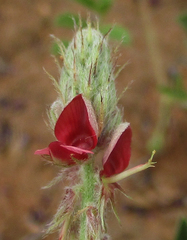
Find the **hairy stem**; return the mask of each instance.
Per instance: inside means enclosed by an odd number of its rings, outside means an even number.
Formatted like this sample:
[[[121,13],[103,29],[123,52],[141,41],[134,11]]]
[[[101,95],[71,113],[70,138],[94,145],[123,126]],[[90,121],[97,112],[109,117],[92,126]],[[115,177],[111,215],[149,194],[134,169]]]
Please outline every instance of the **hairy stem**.
[[[157,162],[152,162],[153,157],[156,151],[153,151],[151,157],[148,161],[147,163],[140,165],[139,165],[135,167],[124,171],[116,175],[106,178],[104,178],[102,179],[103,183],[114,183],[121,180],[134,174],[142,171],[148,169],[146,168],[154,167],[154,164]]]
[[[82,208],[81,212],[82,212],[80,224],[80,235],[79,240],[87,240],[88,233],[86,216],[86,212],[91,204],[91,207],[94,203],[95,199],[94,195],[95,183],[96,182],[94,173],[93,162],[89,162],[89,163],[83,165],[82,168],[82,182],[83,180],[82,187]]]

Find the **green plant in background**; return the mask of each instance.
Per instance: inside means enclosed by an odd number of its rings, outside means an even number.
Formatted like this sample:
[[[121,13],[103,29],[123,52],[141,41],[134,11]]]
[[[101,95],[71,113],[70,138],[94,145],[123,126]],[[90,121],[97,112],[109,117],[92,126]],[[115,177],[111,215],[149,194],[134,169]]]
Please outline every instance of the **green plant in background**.
[[[94,0],[73,0],[85,6],[91,10],[93,10],[98,13],[102,15],[106,13],[107,13],[107,12],[111,7],[113,3],[113,0],[100,0],[102,1]]]
[[[117,24],[100,24],[100,31],[103,35],[107,34],[107,32],[111,30],[110,37],[111,39],[115,40],[120,41],[124,44],[130,44],[131,40],[130,35],[128,30],[122,26]],[[102,19],[112,6],[113,2],[112,0],[104,0],[100,1],[92,0],[73,0],[76,2],[80,3],[91,11],[95,11],[93,12],[98,15],[100,19]],[[57,16],[54,21],[55,26],[60,27],[71,29],[74,29],[75,25],[79,26],[79,23],[80,15],[69,12],[65,12]],[[54,44],[52,48],[52,51],[55,55],[59,53],[59,51],[58,44]],[[86,20],[81,17],[82,24],[82,28],[86,26]],[[68,46],[69,41],[64,39],[62,39],[62,43],[63,42],[65,46]]]
[[[157,151],[161,151],[164,147],[166,142],[166,137],[167,131],[171,117],[171,113],[174,105],[175,107],[176,105],[185,109],[187,108],[187,91],[184,87],[184,79],[180,73],[176,72],[172,75],[170,81],[170,86],[168,83],[168,77],[165,70],[163,66],[162,58],[161,54],[157,40],[156,32],[152,21],[151,20],[151,11],[147,1],[146,0],[138,2],[141,10],[143,24],[145,31],[145,35],[147,43],[149,50],[153,70],[157,88],[159,92],[159,97],[158,101],[159,103],[156,124],[154,128],[151,136],[147,143],[147,150],[154,149]],[[187,26],[187,14],[185,13],[180,15],[178,20],[185,30],[186,32]]]
[[[172,104],[175,103],[179,105],[181,107],[187,109],[187,91],[185,88],[184,84],[184,80],[180,72],[175,71],[172,75],[171,78],[171,86],[159,86],[159,89],[160,93],[168,97],[172,103]],[[183,28],[186,33],[187,33],[187,12],[182,14],[178,17],[178,21]],[[186,60],[187,62],[187,59]]]
[[[168,97],[168,101],[173,104],[176,104],[181,107],[187,109],[187,91],[185,90],[184,81],[184,80],[180,73],[176,72],[171,77],[172,82],[172,86],[160,86],[159,89],[160,93]]]
[[[182,218],[179,223],[179,225],[177,231],[176,236],[174,240],[186,240],[187,238],[187,220],[184,218]]]
[[[179,22],[186,32],[187,34],[187,12],[184,13],[183,13],[179,16],[178,20]]]

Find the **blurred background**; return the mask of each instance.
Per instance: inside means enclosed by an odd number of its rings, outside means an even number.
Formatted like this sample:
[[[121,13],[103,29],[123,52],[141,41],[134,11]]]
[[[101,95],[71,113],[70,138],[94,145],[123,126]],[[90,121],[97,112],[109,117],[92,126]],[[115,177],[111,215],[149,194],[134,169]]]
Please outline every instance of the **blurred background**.
[[[58,52],[49,34],[53,34],[66,43],[75,35],[69,16],[80,14],[84,21],[90,12],[91,19],[100,18],[102,32],[114,25],[110,40],[111,47],[118,45],[124,36],[118,52],[118,65],[127,64],[116,80],[117,91],[119,96],[127,85],[128,89],[121,98],[120,103],[124,113],[124,120],[130,122],[133,131],[132,154],[130,167],[146,162],[153,149],[157,150],[155,157],[156,167],[128,178],[120,183],[133,201],[118,193],[116,199],[116,206],[121,222],[121,227],[109,209],[108,216],[109,231],[113,240],[140,240],[144,239],[155,240],[171,240],[176,239],[185,240],[187,209],[187,16],[187,0],[103,0],[99,2],[92,0],[16,0],[0,0],[0,240],[33,240],[42,239],[42,232],[46,224],[55,213],[63,193],[63,183],[47,190],[40,189],[56,176],[59,170],[53,166],[48,165],[38,157],[33,155],[35,150],[46,146],[54,139],[52,134],[46,125],[47,117],[46,110],[55,99],[57,95],[51,81],[43,69],[44,68],[58,80],[58,70],[51,55]],[[183,238],[179,238],[178,226],[183,218],[182,226]],[[54,234],[46,238],[50,240],[58,237]]]

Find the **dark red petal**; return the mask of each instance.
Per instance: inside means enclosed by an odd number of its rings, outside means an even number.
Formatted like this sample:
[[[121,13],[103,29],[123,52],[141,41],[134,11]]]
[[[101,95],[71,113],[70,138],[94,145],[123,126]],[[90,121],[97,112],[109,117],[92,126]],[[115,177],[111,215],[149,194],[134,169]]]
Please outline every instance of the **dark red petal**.
[[[132,133],[131,128],[129,123],[123,123],[125,124],[120,124],[118,128],[116,130],[109,145],[108,149],[107,149],[103,158],[103,168],[104,168],[101,172],[101,176],[109,177],[113,175],[118,174],[124,171],[127,167],[129,163],[131,154],[131,143]]]
[[[81,94],[79,94],[65,107],[58,119],[55,128],[55,135],[58,140],[64,145],[72,146],[88,150],[94,149],[97,143],[97,125],[94,112],[92,107],[90,103],[83,98]]]
[[[57,160],[62,162],[68,165],[72,165],[76,163],[74,160],[74,159],[81,160],[86,160],[88,157],[88,153],[92,153],[92,152],[78,148],[70,146],[62,145],[62,143],[57,141],[56,141],[49,144],[49,148],[51,157],[55,163],[56,159]]]

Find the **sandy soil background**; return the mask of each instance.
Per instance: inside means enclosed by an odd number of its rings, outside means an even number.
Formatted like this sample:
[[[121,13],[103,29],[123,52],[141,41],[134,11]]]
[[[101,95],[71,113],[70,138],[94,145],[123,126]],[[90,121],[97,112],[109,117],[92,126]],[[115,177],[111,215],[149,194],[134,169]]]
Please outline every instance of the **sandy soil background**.
[[[58,172],[57,168],[47,165],[37,156],[32,155],[35,150],[46,146],[54,139],[43,120],[47,120],[46,109],[56,97],[51,81],[43,71],[43,67],[55,77],[58,78],[58,72],[51,54],[52,39],[48,35],[53,34],[60,38],[71,39],[74,31],[55,27],[54,22],[55,16],[66,11],[75,13],[80,12],[82,16],[87,17],[87,9],[71,0],[16,0],[0,0],[0,7],[0,240],[33,240],[42,239],[41,233],[45,225],[55,212],[62,194],[62,186],[58,185],[48,190],[41,190]],[[113,214],[109,212],[108,219],[109,228],[113,239],[118,240],[126,239],[131,240],[147,239],[152,240],[173,240],[179,218],[187,216],[187,112],[183,109],[173,106],[166,137],[166,144],[162,152],[156,154],[155,159],[157,163],[156,168],[145,171],[121,182],[127,193],[134,200],[132,201],[117,193],[116,205],[121,219],[120,227]],[[159,97],[154,69],[151,61],[149,47],[146,40],[142,11],[139,1],[125,0],[116,0],[110,12],[101,20],[106,23],[116,22],[129,29],[132,40],[131,44],[120,48],[121,56],[119,60],[119,64],[130,62],[120,74],[116,82],[118,93],[133,80],[128,91],[123,96],[120,103],[124,108],[124,118],[131,123],[133,131],[133,137],[131,167],[146,161],[152,152],[146,151],[146,144],[155,126],[158,116]],[[160,52],[163,70],[169,82],[169,73],[176,70],[184,77],[184,83],[187,88],[187,50],[185,33],[176,20],[179,14],[183,12],[187,7],[186,1],[166,0],[150,1],[150,15],[158,43],[158,48]],[[57,239],[55,234],[46,239]]]

